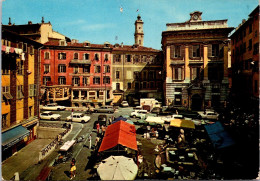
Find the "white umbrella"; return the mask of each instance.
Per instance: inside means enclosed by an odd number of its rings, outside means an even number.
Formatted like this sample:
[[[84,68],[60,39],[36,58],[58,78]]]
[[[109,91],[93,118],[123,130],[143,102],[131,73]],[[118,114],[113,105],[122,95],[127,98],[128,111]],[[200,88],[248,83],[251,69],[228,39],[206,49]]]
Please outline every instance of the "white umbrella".
[[[110,157],[102,161],[100,165],[98,166],[97,171],[102,181],[103,180],[134,180],[137,174],[138,170],[138,168],[132,158],[128,158],[123,156],[110,156]]]

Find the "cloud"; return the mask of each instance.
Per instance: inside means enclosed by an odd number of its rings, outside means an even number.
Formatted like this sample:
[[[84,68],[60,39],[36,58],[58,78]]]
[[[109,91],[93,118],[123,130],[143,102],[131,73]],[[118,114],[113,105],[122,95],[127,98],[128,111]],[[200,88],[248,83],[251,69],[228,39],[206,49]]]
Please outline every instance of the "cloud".
[[[102,30],[107,28],[111,28],[115,27],[115,25],[111,23],[107,23],[103,24],[94,24],[80,26],[82,27],[79,29],[86,31],[91,31],[96,30],[94,31]]]

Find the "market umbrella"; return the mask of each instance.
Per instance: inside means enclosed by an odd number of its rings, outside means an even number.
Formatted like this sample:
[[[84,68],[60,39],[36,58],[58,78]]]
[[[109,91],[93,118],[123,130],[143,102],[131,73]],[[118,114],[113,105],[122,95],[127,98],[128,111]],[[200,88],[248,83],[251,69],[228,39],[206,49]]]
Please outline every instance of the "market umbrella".
[[[117,122],[121,120],[123,121],[127,121],[127,118],[125,118],[121,116],[116,118],[115,119],[112,123],[112,124]]]
[[[101,180],[134,180],[137,174],[138,170],[138,168],[132,158],[130,158],[122,156],[110,156],[110,157],[102,161],[100,165],[99,165],[97,169],[97,173],[99,174]]]
[[[170,126],[179,127],[186,128],[190,128],[195,129],[195,125],[194,122],[190,121],[192,120],[177,119],[173,119],[175,120],[171,120],[170,125]]]
[[[134,125],[134,122],[130,120],[125,121],[130,124]]]

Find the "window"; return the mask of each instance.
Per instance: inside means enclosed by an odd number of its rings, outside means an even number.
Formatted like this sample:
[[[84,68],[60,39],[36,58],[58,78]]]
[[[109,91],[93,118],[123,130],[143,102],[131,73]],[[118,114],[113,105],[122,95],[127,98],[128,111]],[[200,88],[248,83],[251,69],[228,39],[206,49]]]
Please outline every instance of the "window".
[[[131,89],[131,84],[132,86],[131,82],[128,82],[127,84],[127,88],[130,89]]]
[[[66,58],[66,53],[58,53],[58,59],[63,60],[67,59]]]
[[[60,46],[66,46],[66,42],[64,40],[60,40],[59,43]]]
[[[139,82],[135,82],[135,89],[139,89]]]
[[[104,72],[106,73],[110,73],[110,66],[108,65],[104,65]]]
[[[8,127],[7,126],[7,118],[8,114],[2,114],[2,128]]]
[[[144,89],[147,88],[147,82],[143,82],[143,87]]]
[[[154,88],[154,82],[150,82],[150,88]]]
[[[43,84],[46,85],[48,84],[46,83],[51,81],[51,77],[47,76],[44,76],[43,79]]]
[[[213,57],[217,57],[219,54],[219,44],[212,44],[212,55]]]
[[[89,85],[89,78],[87,77],[83,77],[83,85]]]
[[[50,64],[44,64],[44,73],[49,73],[50,71]]]
[[[148,74],[150,76],[148,76],[150,80],[156,79],[155,78],[155,72],[153,71],[149,71]]]
[[[146,79],[147,79],[147,71],[144,71],[143,73],[143,77],[141,78]]]
[[[32,115],[32,108],[34,107],[30,106],[29,109],[29,117],[33,116]]]
[[[171,53],[170,51],[171,58],[177,58],[181,57],[181,46],[179,45],[171,45],[170,49]]]
[[[126,55],[126,62],[131,62],[131,55]]]
[[[24,94],[23,93],[23,85],[18,85],[17,88],[17,99],[19,99],[23,98]]]
[[[79,68],[80,67],[76,66],[74,67],[73,68],[73,73],[75,74],[79,73]]]
[[[27,52],[27,43],[24,43],[23,50],[23,52]]]
[[[12,99],[13,99],[12,95],[10,93],[10,86],[3,86],[2,89],[2,101],[4,101],[4,96],[7,100]]]
[[[74,59],[77,60],[78,60],[79,56],[79,54],[78,53],[74,53]]]
[[[182,88],[175,88],[175,92],[182,92]]]
[[[73,85],[80,85],[80,78],[78,77],[73,77],[72,80]]]
[[[86,65],[84,66],[83,67],[83,73],[90,73],[90,65]]]
[[[93,79],[93,83],[96,84],[100,84],[100,77],[94,77]]]
[[[94,59],[95,60],[99,60],[99,54],[96,53]]]
[[[22,75],[23,75],[23,61],[18,61],[17,64],[17,74]]]
[[[66,65],[64,64],[59,64],[58,67],[58,73],[65,73],[66,71]]]
[[[192,67],[191,70],[191,78],[192,80],[199,79],[200,73],[200,68],[198,67]]]
[[[66,85],[66,77],[62,76],[59,76],[58,79],[58,84],[61,85]]]
[[[30,84],[29,87],[29,96],[31,97],[36,96],[37,85],[35,84]]]
[[[174,80],[182,80],[182,68],[180,67],[176,67],[178,68],[174,68]]]
[[[83,59],[85,60],[89,60],[89,53],[88,55],[87,53],[83,55]]]
[[[243,47],[241,51],[244,53],[246,52],[246,43],[247,42],[243,43]]]
[[[141,56],[142,58],[142,62],[146,62],[146,55]]]
[[[192,57],[200,57],[200,45],[193,45],[192,48]]]
[[[101,67],[98,65],[96,65],[95,68],[95,73],[100,73],[101,71]]]
[[[134,58],[134,62],[139,62],[139,57],[140,59],[139,55],[135,55]]]
[[[136,71],[134,73],[134,79],[140,79],[140,72]]]
[[[107,61],[108,61],[108,54],[105,54],[104,60]]]
[[[44,52],[44,59],[50,59],[50,53],[48,52]]]
[[[208,64],[208,79],[212,81],[219,81],[223,79],[223,74],[224,68],[223,64]]]
[[[116,90],[120,90],[120,83],[116,83]]]
[[[34,54],[34,47],[32,46],[30,46],[29,52],[30,54]]]
[[[120,77],[120,71],[116,71],[116,79],[119,79]]]
[[[248,47],[249,51],[252,50],[252,38],[251,40],[250,38]]]
[[[9,74],[9,66],[10,66],[8,62],[6,61],[2,61],[2,74],[4,75],[5,73],[5,75]],[[2,60],[3,60],[3,59],[2,58]]]
[[[252,24],[250,24],[249,27],[249,34],[252,33]]]
[[[115,58],[115,62],[121,62],[121,55],[116,55],[114,56]]]
[[[108,76],[104,76],[103,79],[103,84],[110,84],[110,77]]]
[[[259,43],[255,43],[257,44],[254,44],[254,47],[253,54],[258,54],[259,52]]]

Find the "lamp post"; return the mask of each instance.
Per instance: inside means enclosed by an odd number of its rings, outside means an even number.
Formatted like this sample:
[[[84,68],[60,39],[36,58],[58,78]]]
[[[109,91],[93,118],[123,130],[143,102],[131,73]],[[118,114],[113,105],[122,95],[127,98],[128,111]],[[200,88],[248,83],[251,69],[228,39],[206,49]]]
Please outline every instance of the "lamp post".
[[[104,75],[103,78],[103,82],[105,85],[105,101],[104,105],[106,105],[106,96],[107,98],[106,93],[107,95],[106,90],[106,86],[107,82],[106,77],[106,69],[105,72],[102,74]]]

